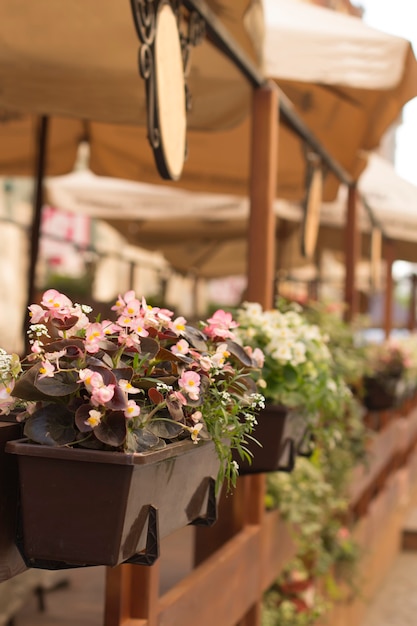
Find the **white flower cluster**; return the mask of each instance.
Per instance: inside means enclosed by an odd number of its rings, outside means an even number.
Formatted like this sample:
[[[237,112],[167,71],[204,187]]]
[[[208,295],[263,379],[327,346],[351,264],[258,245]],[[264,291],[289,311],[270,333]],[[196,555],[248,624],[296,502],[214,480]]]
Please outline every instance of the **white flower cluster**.
[[[257,303],[244,303],[239,313],[238,318],[241,337],[245,340],[262,337],[264,353],[280,363],[289,363],[295,367],[307,361],[308,357],[308,349],[314,345],[315,360],[327,360],[331,358],[323,336],[318,326],[306,323],[300,314],[295,311],[281,312],[277,310],[263,311],[261,306]]]
[[[0,348],[0,381],[7,382],[10,377],[10,372],[12,364],[12,356],[5,351],[5,350]]]

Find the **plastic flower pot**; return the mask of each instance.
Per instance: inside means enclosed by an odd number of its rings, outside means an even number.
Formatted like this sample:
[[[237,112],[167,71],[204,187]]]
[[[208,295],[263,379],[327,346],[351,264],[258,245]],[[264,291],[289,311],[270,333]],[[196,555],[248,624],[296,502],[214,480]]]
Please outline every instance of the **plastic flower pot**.
[[[310,435],[306,417],[302,412],[280,405],[268,405],[258,414],[257,423],[253,435],[260,445],[252,441],[247,442],[246,446],[253,456],[251,462],[241,459],[236,453],[234,457],[239,465],[239,475],[279,471],[285,471],[289,472],[294,469],[296,455],[300,453],[306,456],[311,453],[311,446],[308,442]]]
[[[18,476],[16,459],[5,453],[5,446],[8,441],[21,437],[22,429],[20,424],[14,423],[0,422],[0,582],[7,580],[24,571],[26,567],[24,562],[15,544],[18,483]]]
[[[50,569],[60,569],[69,566],[103,565],[114,566],[124,562],[130,562],[151,565],[159,554],[159,539],[190,523],[212,524],[216,518],[216,500],[214,496],[214,485],[219,467],[219,460],[212,441],[200,441],[197,445],[188,440],[173,443],[160,450],[131,454],[64,447],[52,447],[29,443],[26,439],[7,444],[7,451],[17,456],[19,465],[21,532],[19,542],[26,562],[29,566]]]

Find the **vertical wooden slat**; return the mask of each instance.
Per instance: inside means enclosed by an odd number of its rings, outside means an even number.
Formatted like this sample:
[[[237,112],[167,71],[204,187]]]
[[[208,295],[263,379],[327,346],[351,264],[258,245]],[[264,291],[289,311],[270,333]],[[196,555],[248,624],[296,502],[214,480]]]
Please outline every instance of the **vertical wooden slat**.
[[[393,295],[394,289],[392,269],[394,261],[394,246],[391,241],[385,240],[384,243],[384,256],[386,263],[386,274],[385,295],[384,318],[384,327],[385,337],[388,338],[391,332],[393,323]]]
[[[130,618],[131,608],[131,587],[132,565],[121,565],[114,568],[106,567],[105,599],[104,622],[104,626],[122,626],[124,622]]]
[[[345,240],[346,244],[345,253],[345,302],[347,306],[345,317],[346,321],[351,322],[358,312],[359,306],[359,302],[358,293],[356,289],[356,268],[360,255],[360,235],[358,221],[358,213],[357,190],[356,186],[351,186],[348,191],[347,214],[345,233]]]
[[[147,626],[157,626],[159,592],[160,572],[160,567],[159,560],[150,567],[140,566],[133,566],[131,577],[131,617],[138,618],[147,619]]]

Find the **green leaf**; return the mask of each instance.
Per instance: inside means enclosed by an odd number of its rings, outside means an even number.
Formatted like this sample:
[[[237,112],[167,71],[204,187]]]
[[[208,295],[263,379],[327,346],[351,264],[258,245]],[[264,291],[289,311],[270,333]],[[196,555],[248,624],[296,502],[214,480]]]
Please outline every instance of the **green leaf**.
[[[74,442],[76,437],[76,432],[74,426],[74,415],[64,406],[54,404],[50,404],[39,409],[26,420],[24,428],[24,435],[33,441],[40,444],[53,446],[58,445],[63,445]]]

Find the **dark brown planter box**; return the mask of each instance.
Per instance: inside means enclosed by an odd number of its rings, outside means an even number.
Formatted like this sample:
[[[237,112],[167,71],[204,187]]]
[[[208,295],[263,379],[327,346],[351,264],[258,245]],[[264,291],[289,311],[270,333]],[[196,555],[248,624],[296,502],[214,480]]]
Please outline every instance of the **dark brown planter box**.
[[[5,453],[5,446],[8,441],[21,437],[22,433],[22,428],[20,424],[14,423],[0,422],[0,582],[7,580],[24,571],[26,568],[25,564],[15,544],[17,504],[18,482],[18,475],[16,459]]]
[[[309,436],[306,417],[299,412],[281,405],[267,405],[259,414],[257,418],[258,423],[255,428],[253,436],[262,446],[250,441],[246,446],[252,454],[252,462],[240,459],[236,453],[234,457],[239,465],[239,475],[278,471],[293,471],[296,455],[301,454],[306,456],[310,453],[308,440]]]
[[[71,566],[100,565],[114,566],[131,559],[142,564],[151,564],[159,554],[158,544],[154,549],[150,562],[136,559],[136,555],[172,532],[191,523],[213,523],[216,517],[212,513],[214,484],[219,468],[219,460],[212,441],[200,441],[197,445],[188,440],[167,445],[164,449],[138,454],[43,446],[21,440],[7,444],[7,451],[18,456],[21,508],[21,548],[28,566],[59,569],[66,564]]]
[[[392,408],[398,404],[402,396],[404,389],[404,383],[400,378],[394,377],[379,377],[365,376],[363,380],[364,389],[363,400],[363,404],[368,410],[375,411],[380,411]]]

